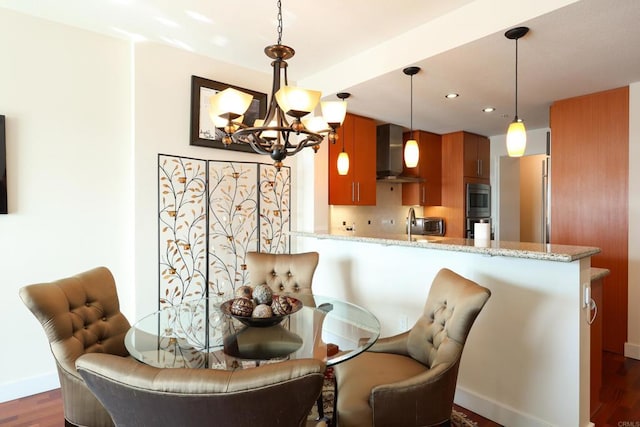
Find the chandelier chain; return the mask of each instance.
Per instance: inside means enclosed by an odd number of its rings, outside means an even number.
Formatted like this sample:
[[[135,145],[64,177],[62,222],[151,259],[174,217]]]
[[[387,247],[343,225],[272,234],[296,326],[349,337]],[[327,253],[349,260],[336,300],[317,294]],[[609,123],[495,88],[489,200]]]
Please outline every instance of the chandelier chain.
[[[277,4],[278,12],[277,16],[278,26],[277,25],[278,37],[277,44],[280,45],[282,40],[282,32],[283,28],[282,19],[282,9],[281,0],[278,0]]]

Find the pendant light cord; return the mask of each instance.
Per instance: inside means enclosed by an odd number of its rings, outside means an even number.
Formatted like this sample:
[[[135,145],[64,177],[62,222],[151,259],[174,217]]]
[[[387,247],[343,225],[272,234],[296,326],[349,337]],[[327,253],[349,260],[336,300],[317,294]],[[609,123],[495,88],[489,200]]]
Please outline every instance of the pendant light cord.
[[[410,78],[410,117],[411,139],[413,139],[413,88],[413,75],[411,75]]]
[[[515,41],[516,50],[515,67],[515,114],[514,121],[518,121],[518,38],[516,38]]]

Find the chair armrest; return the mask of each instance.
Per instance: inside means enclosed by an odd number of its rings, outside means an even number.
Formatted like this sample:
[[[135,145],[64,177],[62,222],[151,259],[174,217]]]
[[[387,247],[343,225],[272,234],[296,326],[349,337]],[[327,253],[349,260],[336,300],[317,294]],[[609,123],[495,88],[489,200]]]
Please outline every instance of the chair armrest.
[[[393,336],[382,338],[377,340],[367,351],[378,352],[391,353],[403,355],[408,356],[407,343],[409,332],[409,330],[400,334]]]

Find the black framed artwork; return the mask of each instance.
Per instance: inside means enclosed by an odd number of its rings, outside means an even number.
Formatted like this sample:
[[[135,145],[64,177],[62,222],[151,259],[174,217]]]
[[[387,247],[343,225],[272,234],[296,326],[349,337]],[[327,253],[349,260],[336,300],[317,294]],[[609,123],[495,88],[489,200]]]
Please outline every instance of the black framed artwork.
[[[7,214],[8,212],[7,178],[7,166],[6,145],[5,122],[5,116],[0,114],[0,214]]]
[[[192,76],[191,81],[191,116],[190,145],[224,149],[237,151],[254,152],[248,144],[232,144],[227,147],[223,144],[221,140],[224,135],[223,131],[215,127],[209,115],[209,111],[210,97],[223,90],[230,87],[252,95],[253,99],[248,110],[244,116],[243,123],[248,126],[253,126],[255,120],[259,118],[264,118],[266,113],[267,101],[267,95],[263,93],[216,81],[211,80],[196,76]]]

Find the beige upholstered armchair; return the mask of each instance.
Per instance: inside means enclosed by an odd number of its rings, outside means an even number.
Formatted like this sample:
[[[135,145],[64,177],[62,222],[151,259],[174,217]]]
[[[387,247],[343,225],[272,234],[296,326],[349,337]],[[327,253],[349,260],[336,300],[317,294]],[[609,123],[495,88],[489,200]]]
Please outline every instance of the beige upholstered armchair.
[[[249,273],[249,280],[253,286],[265,283],[270,286],[274,293],[281,294],[290,294],[307,304],[309,299],[304,296],[312,294],[312,281],[319,259],[319,254],[315,252],[292,254],[278,254],[247,252],[246,257],[247,269]]]
[[[339,427],[370,426],[423,426],[448,425],[451,415],[460,359],[467,336],[476,318],[490,296],[489,290],[447,269],[442,269],[435,277],[422,314],[411,330],[396,336],[381,339],[366,352],[335,367],[337,383],[337,416]]]
[[[45,331],[56,363],[62,391],[65,421],[67,425],[98,427],[113,426],[111,417],[89,390],[81,377],[76,370],[75,363],[78,357],[87,353],[108,353],[121,356],[128,356],[124,343],[124,337],[130,326],[129,322],[121,312],[114,279],[110,271],[103,266],[71,277],[47,283],[29,285],[20,289],[20,296],[25,304],[40,322]]]
[[[117,426],[146,427],[166,426],[267,427],[297,427],[316,424],[315,420],[308,424],[307,417],[322,388],[325,366],[323,362],[313,359],[300,359],[264,365],[255,368],[232,370],[173,368],[158,368],[137,363],[131,359],[104,354],[87,354],[77,359],[76,365],[81,376],[111,414]]]

